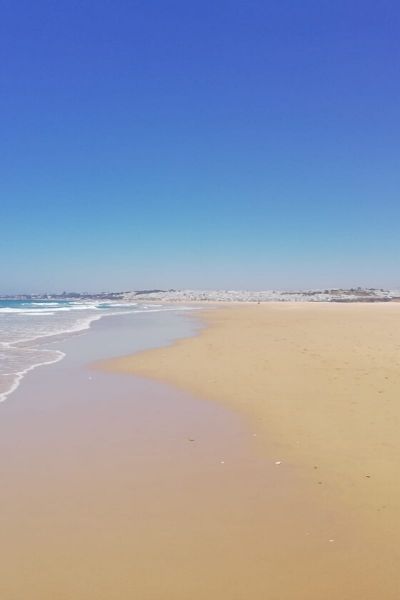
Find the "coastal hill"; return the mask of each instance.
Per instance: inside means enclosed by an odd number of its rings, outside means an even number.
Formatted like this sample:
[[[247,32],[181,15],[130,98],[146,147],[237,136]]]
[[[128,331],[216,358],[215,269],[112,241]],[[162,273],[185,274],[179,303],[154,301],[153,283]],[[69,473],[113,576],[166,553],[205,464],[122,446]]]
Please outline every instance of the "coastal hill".
[[[142,292],[134,292],[123,294],[126,300],[140,299],[150,301],[175,302],[270,302],[278,301],[287,302],[379,302],[400,301],[400,290],[369,289],[357,287],[359,288],[341,289],[307,290],[303,291],[284,291],[270,290],[266,291],[232,290],[177,290]]]
[[[84,292],[64,292],[60,294],[51,293],[39,294],[0,295],[0,300],[25,300],[104,301],[119,301],[126,302],[141,301],[166,302],[170,303],[181,302],[278,302],[383,302],[400,301],[400,290],[391,290],[356,287],[358,288],[340,289],[342,288],[290,291],[269,290],[263,291],[239,290],[192,290],[188,289],[178,290],[172,289],[168,290],[152,289],[131,291],[90,293]]]

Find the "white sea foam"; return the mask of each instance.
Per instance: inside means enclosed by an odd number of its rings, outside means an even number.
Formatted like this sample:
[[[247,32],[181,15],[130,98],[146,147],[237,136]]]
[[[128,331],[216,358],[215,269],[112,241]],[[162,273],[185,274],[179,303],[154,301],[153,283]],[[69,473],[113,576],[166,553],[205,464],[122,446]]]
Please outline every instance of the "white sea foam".
[[[42,302],[12,302],[5,306],[3,300],[0,310],[0,401],[5,400],[10,394],[16,390],[27,373],[40,366],[52,364],[62,359],[64,355],[60,350],[49,349],[48,344],[70,335],[79,333],[89,329],[92,323],[104,317],[149,312],[193,310],[195,308],[182,306],[147,305],[130,302],[124,303],[62,302],[58,303]]]
[[[59,306],[60,304],[60,302],[32,302],[30,303],[23,303],[23,305],[40,306]]]
[[[123,308],[127,309],[136,307],[138,305],[136,304],[115,304],[111,307],[107,305],[107,308]]]
[[[25,375],[32,371],[36,368],[42,366],[53,364],[61,360],[65,357],[65,353],[58,351],[54,351],[57,352],[57,356],[52,359],[34,364],[24,369],[13,374],[13,378],[10,385],[6,391],[0,391],[0,402],[5,401],[19,386]]]
[[[35,303],[35,306],[45,306],[44,310],[40,310],[39,308],[11,307],[0,307],[0,313],[7,314],[28,314],[38,316],[47,315],[51,315],[55,313],[88,310],[99,310],[99,306],[95,304],[76,304],[67,306],[51,304],[49,303],[47,304]],[[32,306],[27,304],[26,304],[23,306]],[[118,306],[124,306],[123,304]]]

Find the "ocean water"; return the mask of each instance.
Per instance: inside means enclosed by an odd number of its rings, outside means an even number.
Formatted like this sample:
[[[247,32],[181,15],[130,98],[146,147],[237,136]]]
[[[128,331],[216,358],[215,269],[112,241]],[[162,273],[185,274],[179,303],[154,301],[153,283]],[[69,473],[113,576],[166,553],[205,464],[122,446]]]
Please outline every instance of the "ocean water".
[[[39,366],[54,363],[64,358],[65,354],[61,351],[54,348],[54,344],[61,339],[88,330],[92,322],[108,316],[141,312],[149,312],[175,310],[191,310],[183,306],[178,308],[164,305],[149,305],[142,303],[127,303],[84,301],[80,300],[74,301],[63,300],[55,301],[0,300],[0,401],[5,400],[18,386],[27,373]]]

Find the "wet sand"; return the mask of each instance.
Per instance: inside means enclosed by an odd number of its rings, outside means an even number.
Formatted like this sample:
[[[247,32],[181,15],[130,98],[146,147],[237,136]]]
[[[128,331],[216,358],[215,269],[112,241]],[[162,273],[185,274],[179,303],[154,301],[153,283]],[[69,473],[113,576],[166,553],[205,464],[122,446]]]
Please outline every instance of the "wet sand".
[[[115,372],[127,372],[165,382],[234,410],[245,417],[249,428],[257,434],[258,448],[252,452],[281,472],[283,480],[273,484],[277,496],[262,488],[260,510],[251,509],[244,498],[240,499],[241,523],[253,522],[253,533],[231,538],[233,548],[239,546],[242,560],[231,561],[231,554],[219,561],[220,572],[232,571],[240,584],[218,589],[218,598],[261,597],[275,599],[396,599],[400,582],[397,565],[400,558],[400,479],[398,472],[400,453],[400,304],[299,304],[295,303],[231,307],[207,312],[204,317],[209,326],[196,337],[178,342],[172,346],[113,361],[106,366]],[[246,468],[236,473],[239,485],[227,495],[227,505],[243,491],[242,477],[254,477],[252,486],[260,475]],[[226,530],[221,532],[221,543],[230,537]],[[202,598],[201,591],[193,590],[192,598]],[[248,592],[244,593],[243,580],[248,582]],[[204,580],[211,575],[206,566]],[[229,524],[235,530],[236,517]]]
[[[34,371],[8,401],[0,405],[0,599],[5,600],[118,600],[129,598],[144,600],[188,600],[261,598],[304,599],[328,597],[334,581],[319,574],[334,563],[337,571],[343,563],[342,554],[328,538],[347,535],[341,521],[329,505],[316,511],[317,502],[301,492],[304,486],[293,465],[275,465],[276,455],[258,452],[254,432],[239,415],[216,403],[200,400],[190,394],[147,379],[104,372],[88,367],[89,362],[121,353],[170,342],[179,335],[189,335],[197,329],[188,319],[162,315],[109,319],[97,322],[89,334],[67,340],[58,346],[68,354],[65,361]]]

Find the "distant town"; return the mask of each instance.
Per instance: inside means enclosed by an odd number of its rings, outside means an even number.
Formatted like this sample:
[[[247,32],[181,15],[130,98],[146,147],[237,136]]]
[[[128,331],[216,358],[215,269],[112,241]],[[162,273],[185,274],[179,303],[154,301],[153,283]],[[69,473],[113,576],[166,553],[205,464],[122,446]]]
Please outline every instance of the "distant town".
[[[168,290],[154,289],[132,291],[91,293],[83,292],[71,292],[36,294],[0,295],[0,300],[25,300],[30,301],[37,300],[74,301],[78,300],[87,301],[118,301],[122,302],[143,301],[151,302],[151,301],[172,303],[181,302],[254,302],[258,303],[265,302],[358,302],[400,302],[400,290],[391,290],[356,287],[358,288],[291,291],[283,291],[271,290],[267,291],[229,290],[178,290],[172,289]]]

